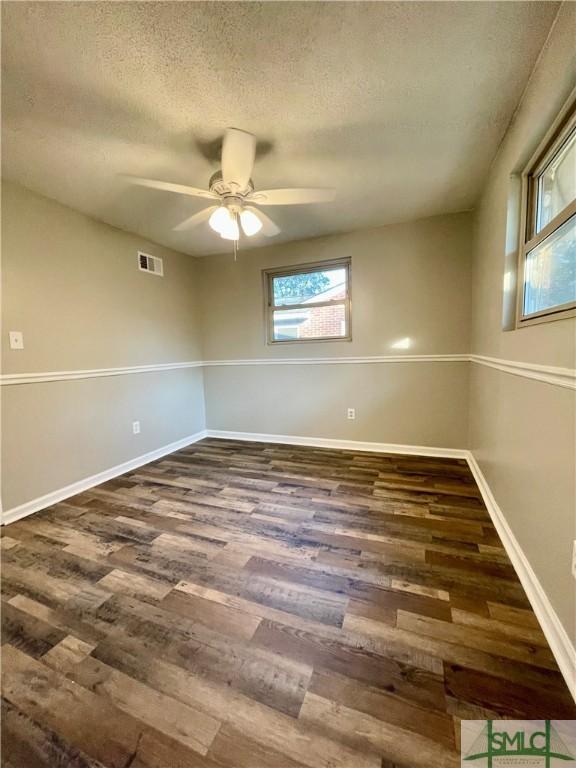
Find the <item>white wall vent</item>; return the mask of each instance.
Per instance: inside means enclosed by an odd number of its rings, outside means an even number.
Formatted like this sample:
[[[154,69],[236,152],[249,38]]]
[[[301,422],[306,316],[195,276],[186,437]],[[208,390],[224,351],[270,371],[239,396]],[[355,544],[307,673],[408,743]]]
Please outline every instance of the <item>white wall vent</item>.
[[[152,256],[138,251],[138,265],[140,270],[159,276],[163,276],[163,262],[162,258]]]

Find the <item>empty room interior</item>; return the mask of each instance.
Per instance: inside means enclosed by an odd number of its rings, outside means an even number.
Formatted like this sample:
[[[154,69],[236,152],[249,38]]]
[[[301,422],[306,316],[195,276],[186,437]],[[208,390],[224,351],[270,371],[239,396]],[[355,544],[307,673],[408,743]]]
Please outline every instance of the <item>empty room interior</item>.
[[[1,386],[2,474],[2,768],[454,768],[465,765],[546,765],[576,758],[576,2],[33,2],[2,1],[2,361]]]

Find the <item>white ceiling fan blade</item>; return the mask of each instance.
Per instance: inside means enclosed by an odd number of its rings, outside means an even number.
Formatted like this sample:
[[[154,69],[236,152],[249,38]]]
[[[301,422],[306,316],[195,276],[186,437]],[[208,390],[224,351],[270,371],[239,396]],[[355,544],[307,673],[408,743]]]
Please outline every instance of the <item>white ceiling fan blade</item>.
[[[244,206],[244,210],[250,211],[255,214],[262,224],[262,234],[267,237],[271,237],[279,234],[280,228],[266,214],[254,207],[250,206]]]
[[[213,211],[215,211],[219,206],[210,206],[204,209],[188,218],[175,227],[174,226],[174,231],[181,231],[190,229],[208,221]]]
[[[198,188],[180,184],[169,182],[128,175],[122,176],[130,183],[155,189],[172,192],[185,195],[210,199],[216,199],[219,197],[208,190]]]
[[[248,199],[260,205],[283,205],[304,204],[328,202],[334,200],[336,193],[336,189],[326,188],[288,188],[284,189],[259,190],[248,197]]]
[[[254,165],[256,146],[256,137],[248,132],[233,128],[228,128],[224,137],[222,149],[222,174],[224,182],[231,185],[235,185],[238,191],[245,190],[248,186]]]

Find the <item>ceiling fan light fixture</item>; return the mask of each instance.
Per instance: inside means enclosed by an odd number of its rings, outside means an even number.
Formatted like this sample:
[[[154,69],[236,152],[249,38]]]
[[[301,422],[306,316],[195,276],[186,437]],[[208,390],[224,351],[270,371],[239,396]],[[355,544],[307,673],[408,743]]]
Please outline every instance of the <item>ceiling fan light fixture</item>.
[[[220,230],[220,235],[223,239],[230,240],[238,240],[240,233],[238,223],[234,215],[230,214],[230,217],[226,224]]]
[[[220,234],[229,226],[232,219],[230,212],[225,206],[219,206],[211,215],[209,219],[209,226],[216,232]]]
[[[262,228],[262,223],[257,215],[251,211],[247,210],[243,210],[240,214],[240,220],[243,232],[247,236],[252,236],[258,233]]]

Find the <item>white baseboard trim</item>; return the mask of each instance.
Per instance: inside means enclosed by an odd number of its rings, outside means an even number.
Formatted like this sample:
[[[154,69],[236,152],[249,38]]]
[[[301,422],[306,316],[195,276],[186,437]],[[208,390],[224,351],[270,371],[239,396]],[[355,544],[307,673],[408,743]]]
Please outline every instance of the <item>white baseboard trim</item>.
[[[246,441],[284,444],[337,449],[383,453],[413,455],[434,457],[468,459],[468,451],[463,449],[408,445],[325,438],[245,432],[207,429],[207,436],[215,438]]]
[[[472,453],[468,452],[468,462],[490,516],[543,631],[560,670],[575,701],[576,701],[576,649],[565,630],[520,545],[505,518],[504,514],[495,499],[485,477]]]
[[[69,485],[3,512],[1,520],[2,525],[7,525],[73,496],[105,482],[199,441],[207,436],[206,429],[196,433],[98,473],[80,480]]]

